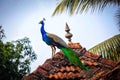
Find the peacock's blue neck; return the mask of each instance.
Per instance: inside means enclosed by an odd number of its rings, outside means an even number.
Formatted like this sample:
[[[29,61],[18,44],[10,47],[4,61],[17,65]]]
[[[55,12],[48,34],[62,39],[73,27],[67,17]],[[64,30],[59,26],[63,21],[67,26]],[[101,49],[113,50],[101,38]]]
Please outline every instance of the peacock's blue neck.
[[[46,31],[44,29],[44,23],[42,23],[41,29],[41,33],[42,35],[46,33]]]

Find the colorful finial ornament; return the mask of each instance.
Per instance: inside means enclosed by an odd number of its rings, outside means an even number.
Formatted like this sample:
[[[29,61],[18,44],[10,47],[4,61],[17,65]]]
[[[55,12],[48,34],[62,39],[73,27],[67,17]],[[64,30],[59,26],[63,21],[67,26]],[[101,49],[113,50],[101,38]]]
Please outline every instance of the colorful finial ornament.
[[[61,38],[54,34],[49,33],[44,30],[44,27],[45,23],[44,25],[45,18],[43,18],[43,20],[38,23],[41,24],[41,28],[40,29],[42,36],[43,41],[48,45],[51,46],[52,50],[52,58],[54,55],[56,50],[55,46],[56,47],[62,51],[64,55],[68,58],[69,61],[75,65],[80,67],[86,70],[89,70],[89,68],[84,65],[80,60],[76,52],[71,49],[65,42],[65,41],[61,39]]]
[[[74,36],[70,33],[70,29],[67,23],[66,22],[65,30],[66,32],[65,37],[67,38],[70,43],[71,41],[71,37]]]

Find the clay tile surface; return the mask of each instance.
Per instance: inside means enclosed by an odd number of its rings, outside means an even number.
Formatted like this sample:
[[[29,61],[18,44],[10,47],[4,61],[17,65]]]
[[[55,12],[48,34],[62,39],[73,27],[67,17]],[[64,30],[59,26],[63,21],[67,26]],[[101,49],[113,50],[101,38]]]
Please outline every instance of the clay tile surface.
[[[75,53],[76,51],[78,55],[83,64],[89,67],[91,69],[88,71],[84,70],[79,67],[75,66],[70,62],[68,60],[62,53],[63,52],[57,52],[54,56],[53,58],[48,59],[44,62],[45,63],[39,66],[38,67],[35,71],[31,73],[27,76],[23,77],[23,79],[21,80],[47,80],[45,79],[50,80],[120,80],[120,62],[114,62],[114,61],[102,58],[102,56],[101,55],[97,55],[93,53],[91,53],[89,52],[78,43],[69,43],[68,45],[75,50]]]

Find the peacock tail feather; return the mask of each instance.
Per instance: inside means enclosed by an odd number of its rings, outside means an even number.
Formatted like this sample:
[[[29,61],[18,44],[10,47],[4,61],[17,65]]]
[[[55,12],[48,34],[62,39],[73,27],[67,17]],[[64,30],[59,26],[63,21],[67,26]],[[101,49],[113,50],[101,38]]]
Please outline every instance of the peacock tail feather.
[[[70,48],[64,48],[62,47],[61,49],[63,53],[69,60],[71,62],[75,65],[81,67],[82,69],[89,70],[89,68],[84,65],[80,60],[76,52],[74,51]]]

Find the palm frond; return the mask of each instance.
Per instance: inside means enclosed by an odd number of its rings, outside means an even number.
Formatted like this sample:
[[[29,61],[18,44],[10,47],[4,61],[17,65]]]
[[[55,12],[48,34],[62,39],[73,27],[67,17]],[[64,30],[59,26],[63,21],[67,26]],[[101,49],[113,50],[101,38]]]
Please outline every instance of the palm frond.
[[[99,11],[103,11],[104,8],[108,5],[115,5],[120,6],[120,0],[61,0],[61,2],[59,2],[59,3],[55,9],[53,13],[53,16],[58,13],[62,13],[65,9],[69,11],[68,12],[72,15],[74,13],[78,13],[78,12],[82,13],[87,11],[90,10],[92,11],[90,12],[93,12],[97,10]]]
[[[88,51],[99,55],[102,55],[104,58],[109,59],[116,61],[120,61],[120,34],[119,34],[115,36],[107,40],[106,40],[103,42],[89,49]]]
[[[61,0],[63,1],[59,2],[59,4],[54,11],[53,14],[54,15],[58,13],[62,13],[67,6],[68,6],[69,0]],[[65,6],[66,6],[66,7],[65,8]]]
[[[115,16],[117,20],[117,23],[120,29],[120,6],[117,11],[116,16]]]

